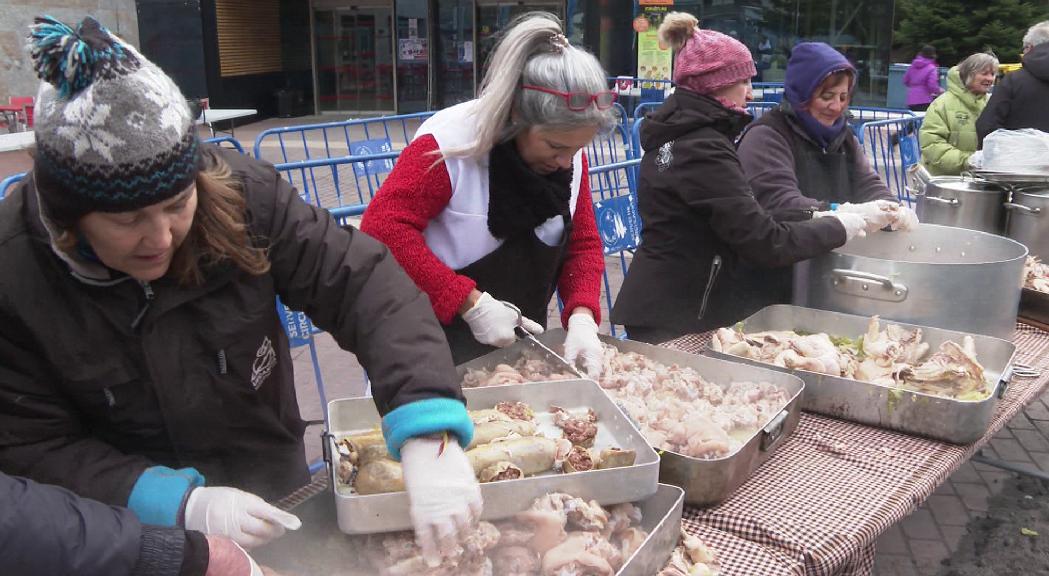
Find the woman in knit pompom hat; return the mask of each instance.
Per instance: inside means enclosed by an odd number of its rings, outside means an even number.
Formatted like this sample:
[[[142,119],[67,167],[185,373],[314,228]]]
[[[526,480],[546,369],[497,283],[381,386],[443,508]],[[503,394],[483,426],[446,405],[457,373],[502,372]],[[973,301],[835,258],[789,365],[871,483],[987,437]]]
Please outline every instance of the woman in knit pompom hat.
[[[744,108],[751,95],[750,79],[756,72],[749,50],[737,40],[718,32],[700,29],[696,18],[686,13],[668,13],[659,30],[660,38],[676,50],[674,73],[676,92],[641,124],[641,143],[645,152],[640,171],[638,202],[643,226],[641,243],[611,315],[614,322],[626,325],[629,338],[653,343],[736,323],[766,304],[757,296],[738,290],[736,278],[743,262],[762,267],[783,266],[832,250],[874,224],[855,214],[807,213],[794,215],[791,221],[781,221],[762,209],[751,194],[735,153],[734,139],[751,119]]]
[[[201,144],[184,97],[166,73],[90,17],[74,28],[47,16],[32,26],[28,45],[39,78],[35,159],[32,173],[0,205],[0,433],[0,469],[132,510],[142,522],[222,534],[247,547],[260,545],[300,525],[298,518],[263,501],[280,499],[310,482],[289,345],[276,300],[306,314],[344,349],[354,352],[368,371],[390,457],[400,460],[422,553],[434,562],[456,550],[455,536],[480,518],[480,489],[462,447],[469,444],[474,430],[445,339],[427,301],[384,247],[363,233],[340,227],[323,208],[307,205],[270,164],[228,150]]]

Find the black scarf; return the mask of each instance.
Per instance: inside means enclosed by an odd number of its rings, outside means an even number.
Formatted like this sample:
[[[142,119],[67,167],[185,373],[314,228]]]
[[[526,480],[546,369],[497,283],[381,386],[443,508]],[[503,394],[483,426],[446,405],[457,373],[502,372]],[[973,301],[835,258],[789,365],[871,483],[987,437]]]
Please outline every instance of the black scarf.
[[[497,238],[504,239],[521,232],[530,231],[554,216],[568,216],[571,193],[572,170],[559,170],[547,175],[540,175],[530,169],[518,153],[514,140],[494,146],[489,155],[489,192],[488,227],[491,234]]]

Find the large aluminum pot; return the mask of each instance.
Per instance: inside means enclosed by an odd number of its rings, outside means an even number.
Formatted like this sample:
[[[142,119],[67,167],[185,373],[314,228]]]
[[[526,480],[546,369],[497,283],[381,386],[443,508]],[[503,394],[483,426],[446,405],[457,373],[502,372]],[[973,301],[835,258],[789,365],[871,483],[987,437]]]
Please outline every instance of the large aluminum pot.
[[[877,232],[849,242],[836,250],[795,266],[794,305],[868,316],[877,314],[887,319],[1009,339],[1014,331],[1022,285],[1024,264],[1028,251],[1024,245],[1004,237],[960,228],[923,224],[911,232]]]
[[[933,178],[926,183],[924,193],[918,197],[917,213],[922,222],[964,228],[997,234],[1003,234],[1005,225],[1005,209],[1003,204],[1008,201],[1008,189],[995,183],[952,176],[942,176]]]
[[[1044,186],[1035,187],[1015,188],[1012,194],[1012,201],[1005,204],[1007,211],[1006,236],[1026,245],[1031,254],[1049,261],[1049,186]]]

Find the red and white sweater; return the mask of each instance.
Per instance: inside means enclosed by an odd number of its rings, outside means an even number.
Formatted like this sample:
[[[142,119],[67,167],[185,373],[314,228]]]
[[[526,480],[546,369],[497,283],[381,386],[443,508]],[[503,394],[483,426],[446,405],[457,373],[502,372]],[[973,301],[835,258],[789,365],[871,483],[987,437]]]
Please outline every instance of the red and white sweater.
[[[434,151],[471,142],[474,137],[471,101],[440,111],[421,125],[413,141],[402,152],[394,168],[366,210],[361,226],[363,231],[385,243],[408,274],[429,297],[437,318],[444,324],[450,324],[476,284],[473,280],[454,271],[475,262],[500,246],[503,241],[491,235],[487,227],[488,185],[487,159],[454,158],[435,164],[440,158]],[[566,326],[570,312],[580,306],[590,309],[600,323],[600,291],[604,260],[591,201],[586,160],[581,150],[573,160],[571,208],[573,226],[558,284],[559,293],[564,303],[561,323]],[[535,229],[538,238],[551,246],[560,240],[564,229],[560,218],[552,218]]]

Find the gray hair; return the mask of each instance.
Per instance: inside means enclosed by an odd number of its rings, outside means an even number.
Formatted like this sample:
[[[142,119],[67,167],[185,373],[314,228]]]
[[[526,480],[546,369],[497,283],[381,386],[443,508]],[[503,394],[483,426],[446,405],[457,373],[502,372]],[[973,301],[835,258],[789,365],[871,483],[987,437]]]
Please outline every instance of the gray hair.
[[[1049,19],[1038,23],[1030,27],[1024,36],[1022,41],[1024,47],[1033,47],[1044,43],[1049,42]]]
[[[538,91],[521,89],[523,85],[533,85],[563,92],[582,92],[592,94],[609,90],[606,73],[595,57],[587,51],[571,45],[564,36],[559,20],[551,14],[543,12],[529,12],[515,19],[501,37],[490,56],[474,112],[478,126],[476,140],[468,145],[441,151],[444,157],[477,157],[485,155],[497,144],[512,139],[526,129],[535,126],[558,130],[570,130],[594,125],[602,132],[608,132],[617,121],[614,107],[599,111],[594,103],[582,111],[571,111],[562,97]]]
[[[999,62],[995,55],[988,53],[976,53],[969,56],[957,65],[961,81],[964,87],[968,87],[969,80],[976,74],[990,68],[997,74]]]

